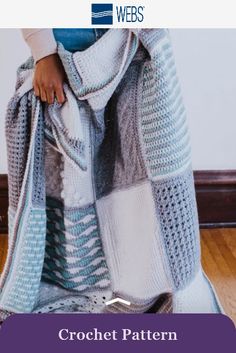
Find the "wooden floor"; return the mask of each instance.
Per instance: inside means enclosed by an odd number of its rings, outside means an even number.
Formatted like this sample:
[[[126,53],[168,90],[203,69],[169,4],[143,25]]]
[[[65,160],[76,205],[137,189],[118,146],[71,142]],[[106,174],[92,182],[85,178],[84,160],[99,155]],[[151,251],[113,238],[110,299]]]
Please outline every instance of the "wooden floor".
[[[236,325],[236,229],[210,229],[208,230],[202,230],[201,233],[202,259],[203,268],[214,285],[223,307],[227,315],[230,316]],[[0,236],[0,271],[1,273],[5,261],[7,248],[7,236]]]
[[[233,320],[236,326],[236,229],[217,229],[201,230],[202,260],[203,267],[207,275],[213,283],[222,305],[227,315]]]

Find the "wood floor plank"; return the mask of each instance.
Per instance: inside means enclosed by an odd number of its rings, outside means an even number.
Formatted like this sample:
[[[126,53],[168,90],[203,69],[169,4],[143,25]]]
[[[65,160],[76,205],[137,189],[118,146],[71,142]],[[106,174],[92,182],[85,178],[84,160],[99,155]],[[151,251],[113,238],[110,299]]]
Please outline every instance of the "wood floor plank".
[[[208,250],[211,255],[211,262],[214,262],[214,266],[216,266],[218,270],[216,274],[214,270],[214,274],[219,277],[219,273],[224,276],[227,277],[231,275],[231,269],[226,258],[225,258],[222,245],[221,247],[217,240],[218,234],[211,234],[211,232],[207,231],[206,233],[202,234],[202,240],[205,244],[208,249]],[[209,268],[209,257],[205,258],[205,263],[207,263],[207,268]],[[203,259],[205,255],[204,253],[203,253],[202,254]]]
[[[202,255],[202,264],[204,268],[206,273],[208,274],[210,270],[212,277],[217,278],[219,272],[219,268],[212,254],[204,237],[202,237],[201,245]]]
[[[236,241],[235,237],[236,233],[236,229],[228,229],[228,231],[227,232],[223,232],[223,236],[227,244],[235,258],[236,260]]]

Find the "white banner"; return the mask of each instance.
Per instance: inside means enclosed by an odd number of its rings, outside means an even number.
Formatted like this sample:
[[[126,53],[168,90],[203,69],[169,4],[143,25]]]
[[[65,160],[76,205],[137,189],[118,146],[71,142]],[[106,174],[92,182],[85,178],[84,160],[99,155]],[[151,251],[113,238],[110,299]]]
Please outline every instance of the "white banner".
[[[68,0],[64,1],[56,0],[7,0],[2,3],[0,11],[0,27],[58,27],[65,28],[69,27],[82,28],[92,27],[135,28],[160,28],[164,27],[175,28],[231,28],[236,27],[236,19],[235,10],[236,4],[235,0],[226,0],[222,1],[216,0],[142,0],[133,1],[131,0],[109,1],[94,1]],[[98,5],[92,8],[92,4]]]

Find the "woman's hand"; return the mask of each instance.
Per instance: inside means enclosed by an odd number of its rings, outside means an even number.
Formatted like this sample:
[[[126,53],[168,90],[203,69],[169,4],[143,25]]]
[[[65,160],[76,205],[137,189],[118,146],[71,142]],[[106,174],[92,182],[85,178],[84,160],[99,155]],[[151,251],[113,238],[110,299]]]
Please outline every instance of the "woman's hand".
[[[66,80],[66,74],[58,54],[53,54],[39,60],[36,64],[34,77],[33,84],[35,95],[39,97],[44,102],[51,104],[54,102],[55,96],[59,104],[60,103],[64,103],[65,99],[65,95],[63,89],[63,84]]]

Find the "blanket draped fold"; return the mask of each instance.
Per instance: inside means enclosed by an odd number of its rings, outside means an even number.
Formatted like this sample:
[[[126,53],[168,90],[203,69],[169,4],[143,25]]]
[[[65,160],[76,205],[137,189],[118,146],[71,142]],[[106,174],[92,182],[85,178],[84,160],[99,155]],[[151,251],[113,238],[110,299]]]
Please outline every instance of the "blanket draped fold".
[[[192,170],[190,144],[187,124],[168,31],[163,29],[130,30],[110,29],[94,45],[81,52],[70,53],[58,42],[58,52],[68,77],[68,84],[63,85],[67,100],[62,106],[56,102],[52,105],[42,104],[32,91],[34,64],[32,57],[19,68],[15,94],[9,104],[6,119],[6,131],[8,154],[9,196],[9,246],[7,259],[0,281],[0,315],[3,319],[12,313],[27,312],[105,312],[105,302],[116,295],[132,302],[130,307],[115,304],[108,309],[112,312],[144,312],[150,309],[158,298],[166,294],[169,302],[158,311],[175,312],[222,312],[221,308],[214,290],[202,270],[200,262],[199,229]]]

